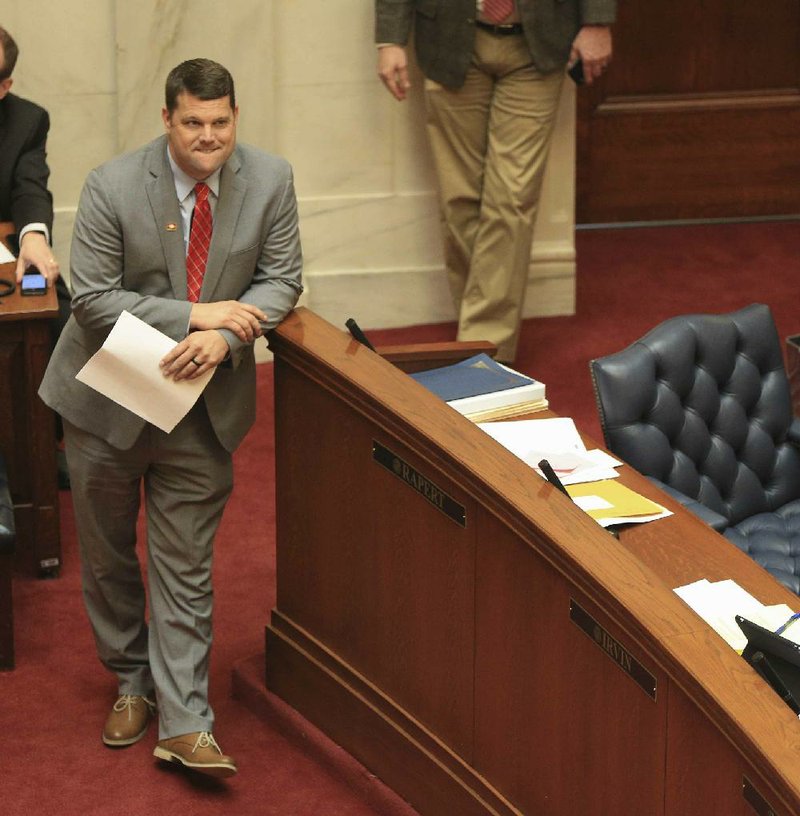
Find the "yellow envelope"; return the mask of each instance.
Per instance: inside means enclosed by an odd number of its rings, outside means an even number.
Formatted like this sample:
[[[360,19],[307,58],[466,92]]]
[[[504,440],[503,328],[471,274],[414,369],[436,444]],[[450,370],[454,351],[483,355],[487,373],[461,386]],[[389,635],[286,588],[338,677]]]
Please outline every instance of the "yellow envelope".
[[[664,512],[663,507],[619,483],[618,480],[603,480],[594,482],[569,485],[565,488],[573,499],[579,497],[596,497],[607,506],[585,510],[591,517],[596,519],[655,515]]]

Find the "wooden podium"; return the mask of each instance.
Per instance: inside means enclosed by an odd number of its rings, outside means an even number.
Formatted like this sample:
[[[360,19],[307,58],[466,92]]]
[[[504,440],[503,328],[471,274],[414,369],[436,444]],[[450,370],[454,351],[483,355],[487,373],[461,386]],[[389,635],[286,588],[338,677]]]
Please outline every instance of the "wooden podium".
[[[672,816],[800,814],[800,722],[756,673],[672,592],[673,587],[701,578],[732,578],[765,603],[799,601],[743,554],[626,467],[624,482],[675,510],[675,516],[628,530],[617,540],[505,449],[385,360],[302,307],[289,316],[270,338],[275,357],[277,512],[277,602],[267,629],[266,684],[426,815]]]

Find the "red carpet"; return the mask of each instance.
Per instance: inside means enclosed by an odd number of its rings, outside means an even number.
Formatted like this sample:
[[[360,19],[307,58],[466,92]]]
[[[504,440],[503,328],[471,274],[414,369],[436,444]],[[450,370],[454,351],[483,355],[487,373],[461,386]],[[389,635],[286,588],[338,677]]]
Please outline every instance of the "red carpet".
[[[99,741],[104,716],[115,695],[115,680],[98,664],[81,601],[70,495],[62,492],[63,571],[57,580],[43,581],[19,576],[14,585],[18,668],[0,675],[0,732],[3,736],[0,769],[1,811],[8,816],[50,814],[62,816],[128,816],[205,809],[240,816],[358,816],[379,813],[391,816],[412,816],[413,811],[305,721],[272,697],[257,712],[232,697],[232,667],[240,663],[251,676],[259,671],[258,663],[241,663],[263,650],[263,630],[275,598],[272,394],[271,365],[259,370],[260,419],[236,456],[236,487],[220,530],[215,557],[215,642],[212,665],[212,701],[217,717],[216,734],[224,750],[236,756],[241,773],[228,783],[199,780],[158,764],[150,757],[156,736],[155,726],[137,746],[113,751]],[[576,316],[526,321],[516,367],[545,381],[552,407],[600,439],[588,369],[588,360],[621,348],[670,315],[700,311],[730,311],[757,300],[771,305],[782,336],[799,332],[798,295],[800,273],[800,223],[779,223],[592,231],[578,233],[578,303]],[[370,332],[371,339],[379,344],[452,338],[452,325]]]

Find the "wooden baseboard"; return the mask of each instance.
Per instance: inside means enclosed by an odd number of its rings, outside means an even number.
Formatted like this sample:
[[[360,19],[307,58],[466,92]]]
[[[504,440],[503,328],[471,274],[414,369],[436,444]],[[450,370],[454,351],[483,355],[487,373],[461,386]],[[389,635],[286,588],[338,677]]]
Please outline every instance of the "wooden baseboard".
[[[456,813],[460,816],[521,816],[520,811],[513,807],[462,759],[450,751],[409,716],[355,673],[277,613],[273,612],[272,623],[266,629],[266,686],[296,709],[406,800],[423,816],[439,816],[444,813]]]

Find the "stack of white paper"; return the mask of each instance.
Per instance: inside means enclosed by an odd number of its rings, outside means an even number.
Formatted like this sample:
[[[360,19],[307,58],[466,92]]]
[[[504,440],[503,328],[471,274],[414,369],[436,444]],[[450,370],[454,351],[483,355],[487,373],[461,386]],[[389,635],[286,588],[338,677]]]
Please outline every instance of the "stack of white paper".
[[[622,463],[599,449],[587,450],[571,418],[544,418],[531,420],[479,423],[479,427],[515,455],[542,475],[538,468],[538,462],[546,458],[564,485],[604,480],[619,477],[616,469]]]
[[[776,631],[794,613],[787,604],[765,606],[732,580],[709,582],[706,578],[695,582],[673,590],[730,645],[737,651],[741,653],[747,644],[747,639],[735,621],[735,616],[739,615],[771,631]],[[790,627],[781,635],[800,644],[800,622],[797,627]]]

